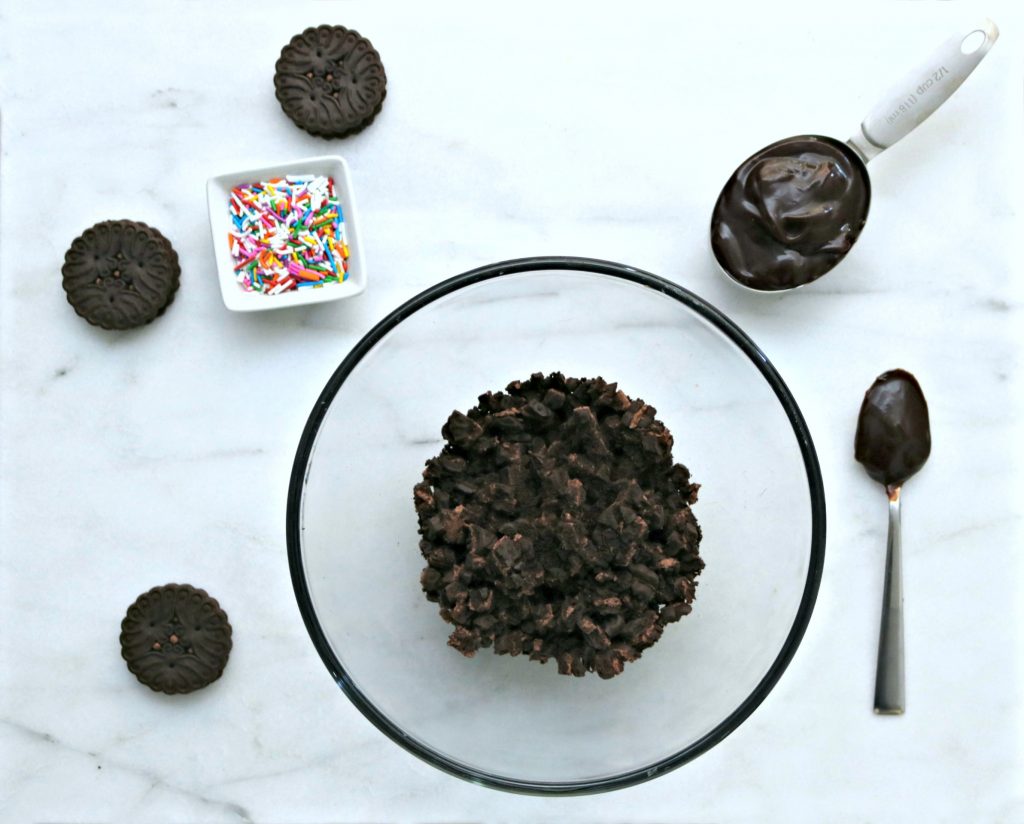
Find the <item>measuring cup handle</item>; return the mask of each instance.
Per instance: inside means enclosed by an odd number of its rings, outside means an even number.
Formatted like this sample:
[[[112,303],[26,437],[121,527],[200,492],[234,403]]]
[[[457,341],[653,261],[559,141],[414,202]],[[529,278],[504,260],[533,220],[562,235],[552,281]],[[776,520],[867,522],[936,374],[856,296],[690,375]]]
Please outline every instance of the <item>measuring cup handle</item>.
[[[924,121],[954,93],[980,62],[999,36],[998,27],[990,20],[985,20],[982,25],[947,40],[921,64],[891,88],[873,108],[863,121],[859,131],[848,142],[866,161],[892,146]]]

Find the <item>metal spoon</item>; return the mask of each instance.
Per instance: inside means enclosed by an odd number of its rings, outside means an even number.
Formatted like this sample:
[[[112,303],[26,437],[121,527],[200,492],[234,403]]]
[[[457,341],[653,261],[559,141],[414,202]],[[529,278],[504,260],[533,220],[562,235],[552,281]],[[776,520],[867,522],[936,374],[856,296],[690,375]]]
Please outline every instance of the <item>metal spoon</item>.
[[[867,218],[870,201],[870,185],[866,163],[904,137],[927,118],[960,87],[998,38],[998,28],[988,19],[981,26],[950,38],[888,92],[864,119],[856,134],[845,142],[819,135],[802,135],[778,141],[757,152],[741,164],[725,184],[713,210],[710,230],[711,248],[721,270],[732,282],[757,292],[778,292],[809,284],[835,267],[853,247]]]
[[[855,441],[855,457],[875,480],[885,485],[889,500],[889,522],[884,590],[875,689],[875,712],[879,714],[903,714],[905,706],[903,599],[900,520],[901,487],[905,481],[918,472],[929,457],[931,445],[928,407],[920,387],[913,375],[900,368],[881,374],[865,394],[859,415]]]

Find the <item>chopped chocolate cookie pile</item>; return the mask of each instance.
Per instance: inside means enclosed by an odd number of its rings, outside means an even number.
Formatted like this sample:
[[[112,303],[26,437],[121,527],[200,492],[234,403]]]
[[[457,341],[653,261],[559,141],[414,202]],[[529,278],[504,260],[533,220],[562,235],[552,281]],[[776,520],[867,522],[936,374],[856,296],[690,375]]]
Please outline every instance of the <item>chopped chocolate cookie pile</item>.
[[[467,656],[492,645],[496,654],[525,655],[542,663],[554,657],[560,673],[582,676],[591,671],[610,679],[659,639],[665,626],[691,611],[697,577],[704,565],[698,554],[701,531],[689,506],[696,501],[698,484],[691,484],[688,469],[672,461],[673,436],[655,416],[656,410],[600,378],[582,379],[536,373],[527,381],[509,383],[506,392],[486,393],[469,413],[454,412],[441,431],[447,442],[440,455],[429,460],[414,494],[423,554],[427,562],[420,579],[428,600],[439,603],[442,618],[455,626],[448,643]]]

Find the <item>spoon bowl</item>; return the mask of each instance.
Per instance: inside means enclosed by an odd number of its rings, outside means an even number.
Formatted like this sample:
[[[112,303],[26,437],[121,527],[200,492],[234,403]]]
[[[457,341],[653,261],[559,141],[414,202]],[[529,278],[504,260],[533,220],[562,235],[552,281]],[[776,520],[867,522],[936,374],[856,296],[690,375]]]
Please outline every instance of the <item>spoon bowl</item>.
[[[805,286],[828,272],[842,260],[855,243],[867,219],[872,191],[865,161],[846,143],[821,135],[799,135],[772,143],[745,160],[721,190],[711,217],[711,247],[720,268],[738,284],[754,291],[781,291]]]

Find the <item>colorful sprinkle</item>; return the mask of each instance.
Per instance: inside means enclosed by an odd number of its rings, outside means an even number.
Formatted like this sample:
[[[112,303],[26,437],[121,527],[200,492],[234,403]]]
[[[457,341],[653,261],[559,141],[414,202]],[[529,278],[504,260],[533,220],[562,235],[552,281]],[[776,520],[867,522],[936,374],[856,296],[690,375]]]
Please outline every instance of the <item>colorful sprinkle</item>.
[[[350,252],[342,207],[336,195],[333,178],[307,175],[281,177],[233,188],[228,205],[234,226],[228,236],[237,282],[246,291],[274,295],[304,287],[319,287],[348,280]]]

